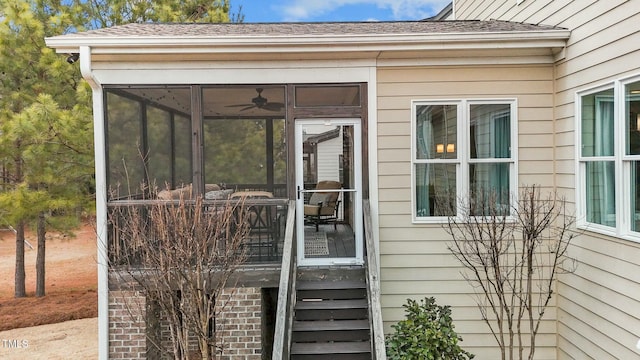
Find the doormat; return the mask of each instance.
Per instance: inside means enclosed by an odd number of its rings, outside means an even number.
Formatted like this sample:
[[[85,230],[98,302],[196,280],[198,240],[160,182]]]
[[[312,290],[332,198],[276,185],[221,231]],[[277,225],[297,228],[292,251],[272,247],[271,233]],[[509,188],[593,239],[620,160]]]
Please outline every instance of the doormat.
[[[305,232],[305,256],[318,256],[329,255],[328,243],[327,236],[326,232]]]

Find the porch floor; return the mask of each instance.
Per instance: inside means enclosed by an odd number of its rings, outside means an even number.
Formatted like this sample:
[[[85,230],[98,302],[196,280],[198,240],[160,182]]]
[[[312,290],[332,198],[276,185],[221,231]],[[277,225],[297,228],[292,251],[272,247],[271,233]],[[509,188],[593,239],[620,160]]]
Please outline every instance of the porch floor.
[[[353,230],[350,225],[338,223],[335,229],[333,224],[323,224],[319,225],[318,233],[322,233],[326,234],[328,253],[328,255],[306,255],[310,258],[330,258],[351,257],[355,257],[355,243]],[[305,234],[311,234],[316,233],[314,224],[311,226],[305,226]]]
[[[326,244],[322,244],[323,249],[326,246],[325,250],[318,253],[307,253],[306,258],[333,258],[354,257],[356,252],[355,249],[355,243],[353,230],[349,224],[337,223],[335,229],[333,224],[320,224],[318,232],[315,231],[315,226],[305,226],[305,235],[313,237],[319,237],[323,239],[323,243],[326,238]],[[282,238],[276,244],[267,236],[254,237],[248,248],[248,257],[247,262],[255,264],[260,263],[279,263],[282,257],[283,247]]]

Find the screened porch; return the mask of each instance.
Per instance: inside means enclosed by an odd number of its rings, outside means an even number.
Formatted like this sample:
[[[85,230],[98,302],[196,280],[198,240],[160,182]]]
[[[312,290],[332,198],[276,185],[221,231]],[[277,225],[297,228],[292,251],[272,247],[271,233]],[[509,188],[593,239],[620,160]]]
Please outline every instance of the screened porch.
[[[122,258],[131,255],[127,246],[132,224],[124,225],[132,210],[143,213],[158,204],[174,206],[182,202],[203,207],[203,211],[213,215],[225,202],[240,203],[246,212],[252,212],[245,219],[249,224],[246,243],[248,262],[279,262],[282,256],[285,223],[290,200],[302,195],[308,203],[319,180],[330,180],[346,186],[353,182],[348,142],[353,133],[338,127],[311,129],[304,136],[303,156],[304,175],[303,184],[296,184],[294,158],[295,154],[293,130],[295,117],[361,117],[363,105],[361,84],[318,85],[302,85],[172,86],[168,85],[148,86],[104,86],[106,157],[110,235],[109,252],[112,262],[123,264],[132,260]],[[351,194],[344,191],[337,202],[334,214],[311,224],[323,238],[327,249],[318,256],[342,257],[354,255]],[[336,171],[327,171],[322,162],[324,149],[333,141],[330,166]],[[137,224],[144,228],[149,224]]]

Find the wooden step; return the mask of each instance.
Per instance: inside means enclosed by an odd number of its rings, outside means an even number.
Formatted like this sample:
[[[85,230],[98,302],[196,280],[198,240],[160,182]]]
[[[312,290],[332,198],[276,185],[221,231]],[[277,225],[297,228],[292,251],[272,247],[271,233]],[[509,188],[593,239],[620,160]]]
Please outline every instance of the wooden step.
[[[338,300],[332,300],[310,301],[301,301],[297,302],[296,306],[296,310],[312,310],[351,309],[366,308],[368,307],[368,303],[366,299],[340,299]]]
[[[366,289],[366,282],[362,281],[346,280],[340,280],[336,281],[299,281],[296,286],[296,290],[317,290],[321,289],[330,290],[353,289],[359,289],[361,288]]]
[[[359,266],[356,267],[323,268],[298,268],[297,275],[297,281],[327,281],[350,280],[365,281],[366,277],[365,267]]]
[[[327,342],[343,341],[347,342],[352,341],[365,341],[370,339],[370,334],[369,329],[365,329],[361,330],[343,330],[321,331],[298,331],[292,332],[292,342],[303,343],[320,342],[318,343]]]
[[[347,341],[362,341],[370,339],[370,333],[368,320],[323,320],[321,321],[297,321],[293,322],[292,337],[293,342],[324,342]]]
[[[338,360],[347,359],[352,360],[367,359],[371,359],[371,346],[369,341],[363,341],[361,342],[341,342],[319,343],[293,343],[291,349],[291,359],[294,360],[329,359]]]
[[[341,299],[337,300],[305,301],[297,301],[295,308],[295,318],[299,320],[345,319],[364,319],[368,318],[368,304],[366,299]]]
[[[323,331],[346,330],[356,330],[369,329],[369,324],[368,320],[323,320],[319,321],[294,321],[293,326],[293,331]]]
[[[296,285],[297,297],[299,300],[310,299],[359,299],[366,298],[366,283],[358,281],[308,281],[300,282]]]
[[[370,327],[368,317],[367,287],[363,269],[350,269],[336,272],[327,270],[323,272],[308,270],[302,275],[299,271],[296,286],[296,301],[292,331],[292,345],[290,359],[295,360],[348,360],[371,359],[370,338]]]

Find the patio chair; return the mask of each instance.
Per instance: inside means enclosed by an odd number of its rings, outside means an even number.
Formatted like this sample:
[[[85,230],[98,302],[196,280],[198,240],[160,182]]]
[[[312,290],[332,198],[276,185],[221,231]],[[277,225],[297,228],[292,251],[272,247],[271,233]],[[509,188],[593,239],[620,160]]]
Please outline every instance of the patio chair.
[[[337,192],[314,192],[310,198],[307,204],[304,205],[304,209],[305,223],[315,224],[316,232],[319,231],[319,224],[333,223],[335,229],[337,229],[337,218],[340,201],[338,199],[341,192],[335,191]],[[325,180],[317,183],[315,190],[320,190],[341,189],[341,182]]]

